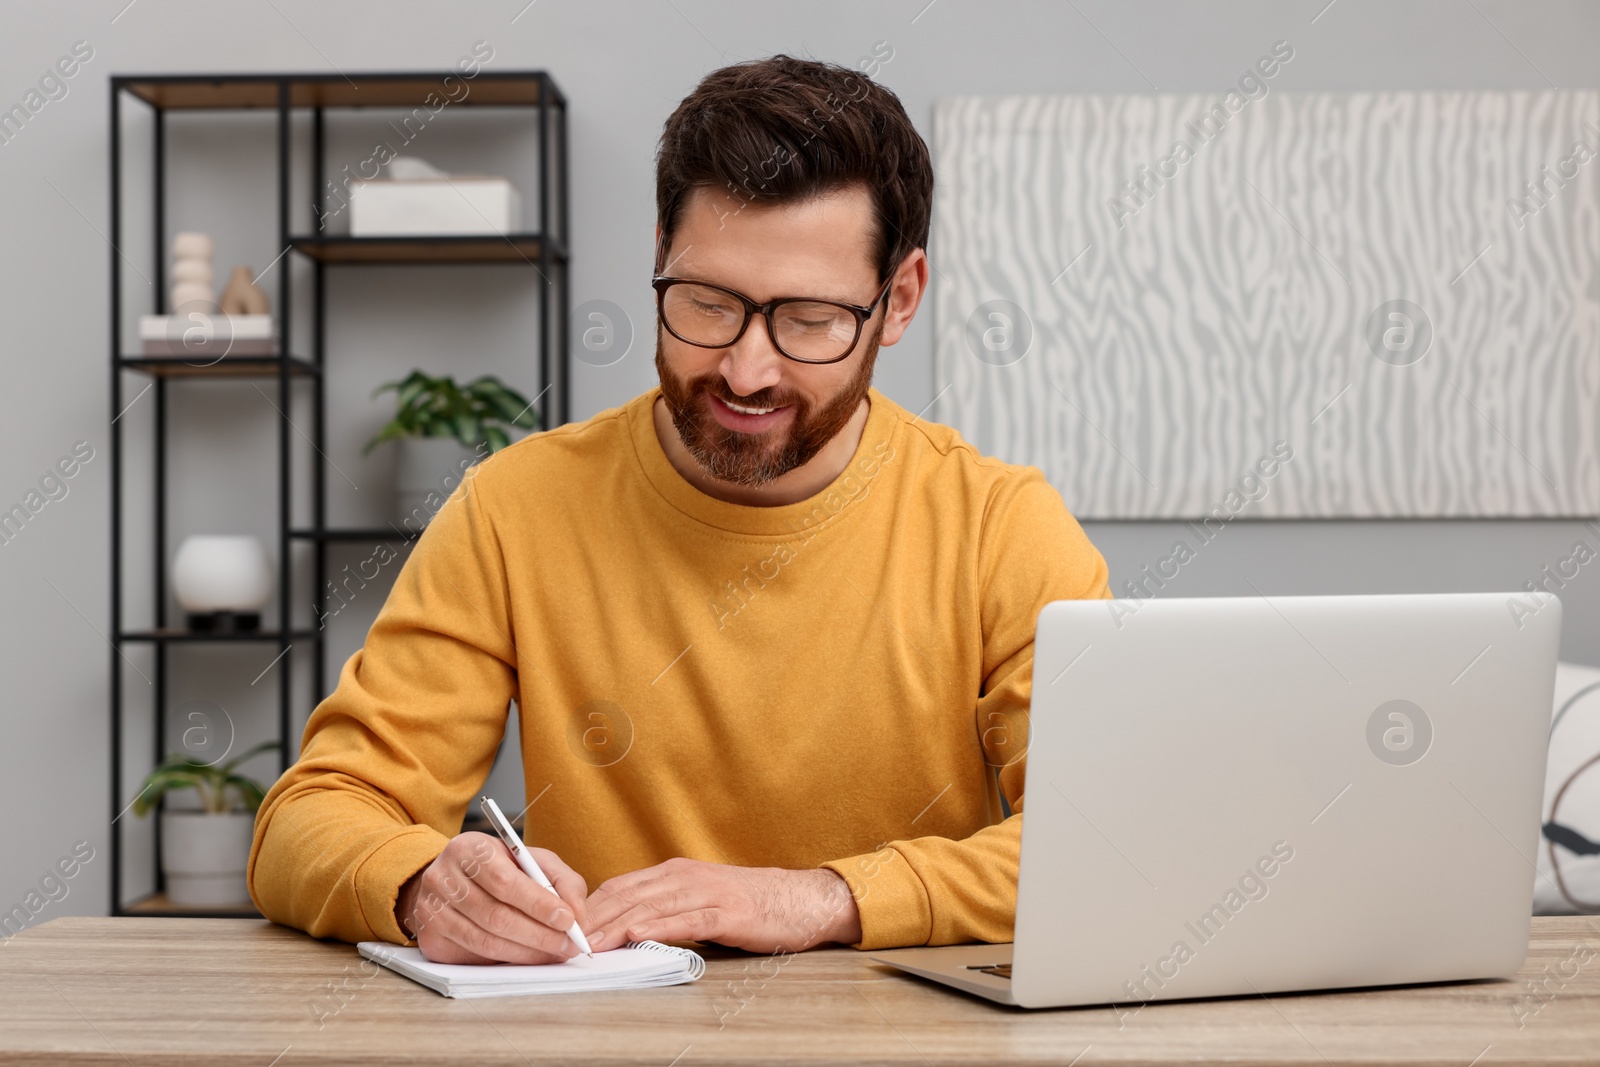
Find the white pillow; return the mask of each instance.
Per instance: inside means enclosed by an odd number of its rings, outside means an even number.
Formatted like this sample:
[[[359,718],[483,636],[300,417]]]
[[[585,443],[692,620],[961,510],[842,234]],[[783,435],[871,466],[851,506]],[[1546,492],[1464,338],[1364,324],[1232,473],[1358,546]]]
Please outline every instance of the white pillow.
[[[1557,665],[1553,719],[1541,822],[1547,826],[1553,821],[1552,805],[1560,788],[1572,779],[1553,818],[1556,823],[1600,844],[1600,763],[1587,767],[1575,780],[1571,778],[1583,765],[1600,754],[1600,668],[1562,662]],[[1540,834],[1533,906],[1533,914],[1554,915],[1600,912],[1600,855],[1580,856]],[[1552,863],[1552,849],[1559,865],[1559,875]]]

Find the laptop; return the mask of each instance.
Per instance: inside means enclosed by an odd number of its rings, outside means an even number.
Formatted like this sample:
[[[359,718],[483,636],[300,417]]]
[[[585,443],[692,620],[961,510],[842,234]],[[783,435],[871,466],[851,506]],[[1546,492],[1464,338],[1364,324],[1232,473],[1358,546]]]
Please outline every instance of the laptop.
[[[991,1000],[1029,1008],[1108,1004],[1122,1017],[1162,1000],[1504,977],[1521,968],[1527,948],[1562,607],[1556,597],[1513,593],[1059,601],[1044,606],[1037,621],[1014,942],[879,951],[871,959]]]

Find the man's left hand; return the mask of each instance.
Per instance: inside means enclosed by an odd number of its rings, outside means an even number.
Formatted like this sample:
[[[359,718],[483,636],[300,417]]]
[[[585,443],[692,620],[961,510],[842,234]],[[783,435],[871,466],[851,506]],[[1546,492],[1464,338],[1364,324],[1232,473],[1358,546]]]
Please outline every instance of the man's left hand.
[[[584,930],[595,952],[624,946],[629,940],[708,941],[760,953],[799,951],[827,942],[853,944],[862,938],[857,906],[845,881],[829,868],[798,870],[728,866],[679,857],[608,880],[587,897]]]

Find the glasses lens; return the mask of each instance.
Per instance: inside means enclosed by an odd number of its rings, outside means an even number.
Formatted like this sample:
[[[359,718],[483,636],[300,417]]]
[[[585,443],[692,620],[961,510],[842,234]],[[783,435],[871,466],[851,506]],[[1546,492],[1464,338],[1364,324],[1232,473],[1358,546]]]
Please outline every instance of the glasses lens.
[[[731,294],[712,287],[687,283],[677,283],[667,287],[662,299],[662,313],[668,327],[680,337],[693,343],[713,346],[729,344],[738,333],[744,319],[744,308]]]
[[[828,303],[803,301],[783,304],[774,310],[774,321],[777,343],[786,354],[800,360],[832,360],[846,354],[853,344],[857,329],[857,319],[851,311]]]

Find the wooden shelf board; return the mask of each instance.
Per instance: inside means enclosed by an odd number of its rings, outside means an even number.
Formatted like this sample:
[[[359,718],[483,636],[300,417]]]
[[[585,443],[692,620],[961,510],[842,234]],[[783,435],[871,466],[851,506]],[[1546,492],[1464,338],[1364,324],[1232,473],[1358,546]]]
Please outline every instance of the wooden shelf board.
[[[309,257],[327,263],[496,263],[504,262],[538,264],[543,237],[535,232],[504,235],[341,237],[291,237],[290,243],[296,250]]]
[[[451,106],[536,106],[540,101],[541,81],[537,74],[480,70],[476,76],[466,80],[458,71],[448,70],[432,74],[353,73],[288,77],[292,108],[427,107],[429,94]],[[153,106],[166,110],[276,109],[278,101],[280,77],[271,75],[185,75],[177,76],[130,76],[119,79],[124,89]],[[558,92],[551,99],[559,107],[565,102]]]
[[[123,909],[126,913],[144,916],[222,917],[235,918],[261,917],[260,912],[250,903],[228,907],[217,907],[174,904],[165,893],[155,893],[125,904]]]
[[[421,531],[407,531],[402,527],[391,526],[387,527],[357,528],[325,528],[320,530],[305,528],[291,530],[291,538],[303,540],[334,542],[373,541],[394,543],[415,541],[420,535]]]
[[[123,631],[120,636],[122,641],[139,642],[263,642],[280,640],[281,634],[275,630],[262,630],[250,632],[217,633],[199,632],[176,628]],[[288,636],[289,640],[311,639],[319,635],[314,631],[293,631]]]
[[[274,356],[226,356],[215,363],[204,365],[193,364],[177,356],[137,356],[123,356],[119,363],[125,369],[147,373],[156,377],[230,378],[247,377],[273,378],[279,376],[279,358]],[[290,374],[294,377],[307,377],[317,373],[315,365],[304,359],[290,357]]]

